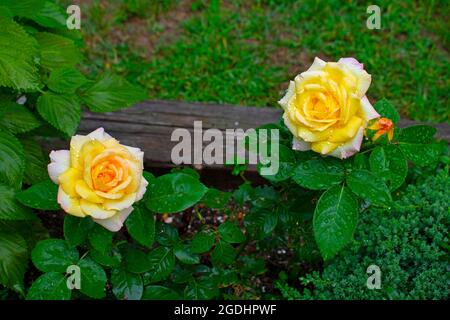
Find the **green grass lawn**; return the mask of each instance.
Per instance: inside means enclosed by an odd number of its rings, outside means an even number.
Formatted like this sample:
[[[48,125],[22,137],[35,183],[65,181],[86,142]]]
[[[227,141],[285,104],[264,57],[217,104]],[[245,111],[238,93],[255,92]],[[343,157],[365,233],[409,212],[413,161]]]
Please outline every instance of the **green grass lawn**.
[[[374,80],[368,94],[372,101],[385,97],[395,104],[401,113],[413,119],[441,122],[450,120],[448,104],[449,96],[449,1],[376,1],[381,8],[381,30],[366,29],[367,1],[246,1],[242,0],[224,1],[157,1],[131,0],[126,1],[91,1],[87,4],[80,4],[83,15],[82,30],[86,38],[89,72],[94,73],[101,69],[108,68],[147,88],[150,99],[169,99],[212,102],[275,107],[287,86],[288,81],[311,64],[315,55],[333,62],[341,57],[352,56],[364,63]]]

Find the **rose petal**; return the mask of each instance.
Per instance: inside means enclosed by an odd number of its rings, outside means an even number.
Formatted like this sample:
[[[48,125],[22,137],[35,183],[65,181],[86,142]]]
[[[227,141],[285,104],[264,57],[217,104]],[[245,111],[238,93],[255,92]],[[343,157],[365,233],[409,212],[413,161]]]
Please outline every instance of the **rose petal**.
[[[363,137],[363,128],[361,127],[356,134],[354,138],[342,145],[337,148],[332,152],[329,155],[340,158],[341,159],[345,159],[351,156],[360,150],[361,145]]]
[[[361,70],[365,69],[364,68],[364,64],[360,63],[359,61],[352,57],[347,57],[343,58],[340,58],[338,61],[338,63],[341,62],[349,66],[355,67]]]
[[[367,121],[380,117],[380,116],[376,110],[375,110],[370,102],[367,97],[368,96],[364,96],[361,100],[361,111],[366,121]]]
[[[148,184],[149,184],[147,180],[143,177],[142,177],[140,186],[136,194],[136,201],[138,201],[142,199],[146,191]]]
[[[80,199],[80,204],[81,208],[86,215],[89,215],[97,219],[106,219],[111,217],[115,215],[117,212],[116,210],[108,210],[104,209],[101,205],[90,202],[84,199]]]
[[[141,149],[133,147],[128,146],[124,146],[132,155],[137,161],[143,165],[144,157],[144,153]]]
[[[358,80],[357,90],[358,96],[362,98],[366,93],[370,85],[371,81],[371,75],[366,72],[361,66],[363,66],[363,64],[359,63],[356,59],[352,58],[342,58],[337,62],[343,64],[349,68],[352,72],[353,74]]]
[[[103,207],[108,210],[117,210],[119,211],[132,206],[136,199],[136,193],[133,193],[125,195],[120,199],[116,200],[113,200],[109,199],[104,201]]]
[[[307,71],[314,71],[321,70],[326,66],[326,62],[323,60],[317,57],[316,56],[313,62],[313,63]]]
[[[278,101],[278,102],[283,109],[287,109],[289,103],[295,93],[295,83],[294,81],[290,81],[288,89],[286,92],[286,93],[282,99]]]
[[[112,232],[116,232],[120,230],[122,227],[124,222],[133,210],[133,206],[128,208],[124,209],[117,213],[113,216],[109,218],[105,219],[93,219],[95,222],[101,225],[105,228]]]
[[[87,216],[85,215],[81,208],[79,199],[75,198],[71,198],[68,194],[64,192],[63,188],[60,186],[58,190],[57,202],[61,207],[64,211],[72,215],[80,217],[84,217]]]
[[[70,152],[67,150],[59,150],[57,151],[51,151],[50,156],[51,163],[48,166],[48,173],[51,179],[54,183],[59,184],[59,180],[58,179],[59,175],[66,171],[69,168],[70,164]]]
[[[92,132],[87,135],[89,137],[92,139],[98,140],[100,141],[104,141],[109,139],[112,138],[109,134],[106,133],[103,127],[101,127]]]
[[[294,137],[293,140],[292,148],[293,150],[302,151],[306,151],[311,150],[311,143],[309,142],[304,141],[300,139],[298,139]]]

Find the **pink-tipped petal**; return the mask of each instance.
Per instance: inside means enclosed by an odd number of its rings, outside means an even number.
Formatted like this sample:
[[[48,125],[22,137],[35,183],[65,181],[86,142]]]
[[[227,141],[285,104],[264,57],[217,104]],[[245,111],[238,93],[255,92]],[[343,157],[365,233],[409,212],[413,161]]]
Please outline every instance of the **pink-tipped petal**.
[[[294,137],[293,140],[292,148],[293,150],[302,151],[306,151],[311,150],[311,143],[309,142],[304,141],[300,139],[298,139]]]
[[[380,117],[380,116],[376,110],[375,110],[370,102],[367,97],[368,96],[364,96],[361,100],[361,109],[366,121],[367,121]]]
[[[60,150],[56,151],[51,151],[50,155],[49,156],[51,161],[49,165],[47,167],[49,176],[54,183],[59,184],[59,180],[58,179],[59,175],[66,171],[69,168],[70,164],[70,152],[67,150]]]
[[[343,58],[340,58],[338,62],[340,63],[341,62],[349,66],[359,68],[357,69],[363,70],[364,68],[364,64],[360,63],[359,61],[352,57],[347,57]]]
[[[341,58],[337,63],[341,63],[350,69],[355,77],[358,79],[357,90],[358,96],[362,98],[366,93],[371,83],[371,75],[369,74],[363,69],[364,65],[353,58]]]
[[[93,219],[95,222],[101,225],[105,228],[112,232],[116,232],[120,230],[122,228],[123,224],[133,210],[133,206],[128,208],[124,209],[119,212],[113,216],[109,218],[105,219]]]
[[[92,132],[87,135],[89,137],[92,139],[98,140],[100,141],[104,141],[109,139],[112,138],[109,134],[106,133],[103,127],[101,127]]]

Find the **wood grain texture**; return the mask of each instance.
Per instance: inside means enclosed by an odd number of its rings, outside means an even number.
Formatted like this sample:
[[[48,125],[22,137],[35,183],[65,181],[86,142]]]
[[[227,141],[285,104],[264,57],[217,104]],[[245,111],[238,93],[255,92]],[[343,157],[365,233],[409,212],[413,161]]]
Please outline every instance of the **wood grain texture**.
[[[130,108],[110,113],[100,113],[84,112],[82,118],[78,133],[86,134],[100,127],[104,129],[123,144],[141,148],[145,153],[145,165],[149,167],[172,167],[171,154],[172,147],[179,142],[170,140],[174,128],[187,128],[192,134],[194,121],[202,121],[203,129],[216,128],[220,130],[240,128],[244,129],[255,128],[267,123],[278,122],[282,112],[281,108],[251,107],[171,101],[147,101],[136,105]],[[48,139],[44,144],[46,150],[68,148],[68,143],[58,139]],[[438,136],[450,142],[450,124],[437,124]],[[416,122],[402,119],[399,126],[403,127],[418,123]],[[220,168],[224,166],[210,165],[202,165],[197,168],[205,167]]]

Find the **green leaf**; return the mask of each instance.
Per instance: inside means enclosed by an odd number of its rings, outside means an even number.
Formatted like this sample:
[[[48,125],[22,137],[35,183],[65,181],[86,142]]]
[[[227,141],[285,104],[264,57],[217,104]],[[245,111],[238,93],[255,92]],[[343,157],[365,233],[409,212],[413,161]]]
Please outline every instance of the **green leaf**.
[[[219,226],[219,234],[223,240],[229,243],[241,243],[245,240],[245,236],[239,227],[233,223],[228,221],[225,222]]]
[[[216,264],[221,262],[225,264],[232,264],[236,255],[236,252],[234,248],[228,243],[224,241],[220,240],[219,240],[216,245],[212,253],[211,254],[211,258],[213,263]]]
[[[202,278],[197,280],[191,280],[184,290],[184,298],[188,300],[202,300],[211,299],[218,295],[218,289],[214,282],[207,278]]]
[[[105,287],[107,279],[105,272],[102,267],[92,260],[88,258],[83,258],[85,259],[80,260],[78,264],[80,271],[81,278],[80,285],[80,291],[86,295],[92,298],[97,298],[97,299],[105,297]]]
[[[56,34],[45,32],[40,32],[35,35],[40,47],[41,59],[41,66],[50,70],[66,67],[72,67],[78,64],[82,60],[82,56],[78,49],[75,45],[73,40]]]
[[[16,194],[16,198],[24,205],[35,209],[44,210],[60,210],[60,207],[57,201],[58,186],[49,179],[47,179],[32,186],[27,189]]]
[[[357,223],[358,209],[358,204],[350,192],[344,186],[334,186],[322,194],[315,209],[313,221],[314,235],[318,246],[324,260],[328,260],[335,256],[352,238]]]
[[[406,158],[418,166],[427,166],[436,163],[439,159],[441,153],[442,147],[438,143],[430,144],[417,144],[403,143],[399,143],[399,146]]]
[[[353,170],[347,178],[347,183],[352,192],[359,196],[361,198],[369,201],[374,204],[382,206],[388,206],[392,202],[391,195],[388,188],[382,178],[374,174],[369,171],[360,169],[358,170]]]
[[[399,142],[403,142],[417,144],[424,144],[432,142],[437,130],[433,127],[425,125],[415,125],[402,129],[399,135],[398,140]]]
[[[36,128],[40,126],[42,123],[29,109],[24,106],[11,101],[0,102],[0,109],[1,118],[0,119],[0,127],[6,128],[9,131],[14,134],[27,132]]]
[[[210,188],[206,193],[201,200],[204,203],[206,207],[216,209],[223,209],[228,203],[231,197],[231,193],[227,192],[225,192],[212,188]]]
[[[374,105],[375,110],[383,117],[390,119],[395,124],[397,124],[400,119],[400,116],[398,112],[395,108],[389,101],[385,99],[382,99],[377,102]]]
[[[82,244],[86,241],[89,232],[92,227],[94,222],[89,218],[81,218],[66,214],[64,220],[64,224],[63,228],[64,232],[64,236],[68,243],[72,246],[77,246]]]
[[[277,182],[286,180],[290,178],[294,174],[294,170],[296,167],[296,160],[295,153],[289,148],[283,145],[279,145],[279,151],[278,155],[276,154],[271,154],[272,159],[268,158],[265,160],[275,162],[278,161],[278,170],[276,174],[272,175],[263,175],[261,169],[269,166],[274,164],[269,163],[266,165],[260,165],[261,161],[265,159],[260,155],[260,162],[257,167],[259,173],[265,178],[270,181]]]
[[[104,266],[116,268],[120,266],[122,260],[122,256],[117,248],[111,248],[111,249],[104,253],[102,253],[92,248],[89,252],[91,258],[96,262]]]
[[[19,189],[22,181],[25,163],[25,158],[23,148],[19,140],[14,136],[8,132],[0,130],[0,183],[3,182],[8,185],[14,188]]]
[[[42,275],[37,279],[33,283],[28,292],[27,296],[27,300],[70,300],[71,295],[71,291],[68,287],[65,277],[61,273],[55,272],[49,272]]]
[[[82,94],[82,98],[91,111],[96,112],[109,112],[128,107],[139,101],[145,100],[147,96],[145,92],[140,88],[129,83],[123,78],[118,76],[106,73],[96,82],[92,85]]]
[[[124,254],[125,266],[127,270],[133,273],[143,273],[148,271],[153,268],[153,264],[148,257],[147,253],[130,246],[126,246],[126,251],[125,249]]]
[[[356,169],[369,169],[369,161],[368,157],[364,154],[360,153],[358,153],[354,155],[353,160],[353,167]]]
[[[0,284],[12,289],[16,286],[22,286],[25,272],[27,268],[28,257],[27,244],[24,238],[18,234],[0,230]]]
[[[127,229],[131,236],[135,240],[142,245],[150,248],[154,242],[155,236],[155,219],[153,214],[142,205],[136,205],[133,211],[126,221]]]
[[[19,1],[15,0],[2,0],[1,4],[9,9],[14,16],[25,17],[29,18],[35,14],[43,8],[45,4],[45,0],[23,0]]]
[[[160,244],[164,246],[172,247],[179,242],[179,236],[178,232],[176,228],[168,224],[158,222],[157,226],[156,241]]]
[[[150,210],[160,213],[171,213],[183,211],[200,201],[207,191],[208,190],[205,186],[192,176],[181,173],[174,173],[161,176],[151,181],[148,189],[149,190],[149,195],[145,203]]]
[[[336,159],[326,158],[319,158],[317,159],[313,159],[300,163],[295,170],[293,176],[294,181],[301,186],[308,189],[317,190],[326,189],[334,185],[341,183],[344,178],[344,168],[342,162]]]
[[[44,6],[39,11],[35,11],[34,14],[28,17],[29,18],[36,22],[40,25],[44,27],[51,28],[66,28],[66,17],[58,5],[50,1],[45,1]]]
[[[78,251],[74,248],[69,246],[69,245],[66,241],[58,239],[49,239],[45,240],[39,241],[33,250],[31,256],[34,265],[40,270],[44,272],[48,272],[52,271],[65,273],[68,266],[73,265],[77,263],[79,258]]]
[[[88,81],[76,68],[70,67],[72,68],[60,68],[53,70],[47,82],[47,86],[52,90],[59,93],[75,93],[76,89],[77,89]]]
[[[95,225],[90,229],[88,236],[89,241],[92,247],[102,253],[104,253],[109,249],[112,247],[112,243],[113,233],[108,230],[97,224],[93,224]]]
[[[194,253],[192,251],[191,247],[188,245],[184,245],[178,244],[174,249],[174,253],[177,259],[186,264],[196,264],[200,263],[200,257]]]
[[[173,290],[163,286],[153,285],[151,286],[147,286],[144,290],[143,297],[142,295],[142,300],[179,300],[180,298],[179,294]]]
[[[254,190],[251,185],[251,184],[246,182],[239,186],[239,188],[234,191],[233,194],[233,198],[236,202],[238,205],[243,206],[246,202],[250,201],[254,192]]]
[[[371,171],[384,180],[387,184],[390,190],[393,191],[400,187],[405,180],[408,170],[407,162],[404,156],[398,147],[394,145],[387,145],[382,147],[378,147],[373,150],[370,156],[369,160]]]
[[[75,96],[57,94],[50,92],[46,92],[40,96],[37,101],[37,109],[40,115],[53,126],[68,136],[73,136],[77,129],[80,121],[81,113],[81,107]]]
[[[202,231],[197,233],[194,237],[192,242],[191,245],[192,252],[197,253],[204,253],[209,251],[214,244],[215,240],[215,236],[213,232],[207,231]]]
[[[10,18],[0,15],[0,24],[1,28],[0,37],[0,42],[2,45],[0,52],[0,86],[6,86],[17,90],[32,91],[39,89],[39,79],[40,79],[36,62],[39,56],[38,49],[38,45],[35,39],[26,33],[24,29]]]
[[[137,274],[130,273],[124,270],[118,269],[112,269],[111,280],[113,288],[112,290],[117,299],[122,300],[140,300],[142,296],[143,290],[143,284],[141,276]]]
[[[408,127],[401,130],[398,140],[398,144],[401,150],[407,159],[411,161],[418,166],[425,166],[433,164],[437,162],[441,153],[441,146],[437,143],[432,143],[433,137],[436,133],[436,129],[432,127],[424,125],[416,125],[414,126]]]
[[[48,177],[47,165],[49,161],[47,156],[43,152],[41,147],[37,141],[32,137],[21,137],[20,141],[23,147],[25,156],[25,160],[24,183],[31,185],[42,181],[47,179]]]
[[[8,186],[0,184],[0,219],[11,220],[31,220],[36,219],[36,217],[29,208],[22,206],[16,199],[16,194],[15,190]]]
[[[153,266],[153,271],[152,280],[156,282],[166,278],[171,273],[175,266],[175,257],[173,252],[171,248],[165,247],[159,247],[150,252],[148,258]]]

